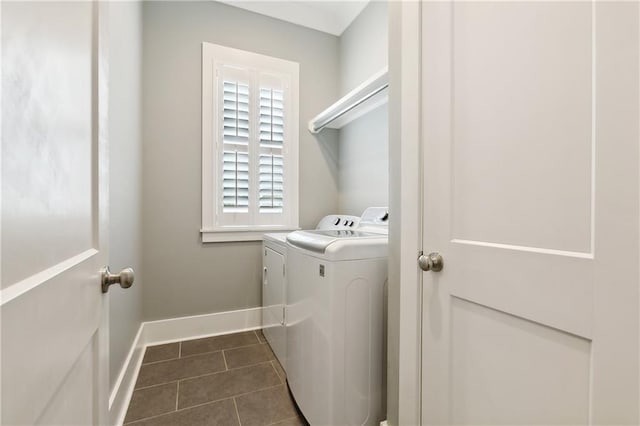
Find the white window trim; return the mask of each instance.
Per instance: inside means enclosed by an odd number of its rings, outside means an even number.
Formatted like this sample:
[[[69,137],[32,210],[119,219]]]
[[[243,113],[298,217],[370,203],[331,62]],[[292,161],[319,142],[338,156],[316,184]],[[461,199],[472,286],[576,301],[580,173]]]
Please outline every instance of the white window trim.
[[[240,231],[229,230],[221,231],[208,231],[202,230],[202,242],[206,243],[221,242],[255,241],[263,241],[264,233],[287,232],[292,232],[301,228],[271,227],[268,229],[263,228],[255,229],[244,229]]]
[[[299,190],[298,186],[299,174],[298,164],[299,126],[299,63],[204,42],[202,46],[202,222],[201,233],[203,242],[248,241],[260,241],[264,232],[284,232],[298,229],[299,217]],[[217,161],[218,139],[218,126],[216,113],[217,103],[216,69],[220,63],[258,69],[262,72],[269,72],[286,74],[290,77],[288,90],[291,96],[288,126],[285,157],[290,164],[285,182],[285,190],[287,194],[288,214],[283,224],[273,225],[224,226],[217,222],[218,202],[222,199],[218,196],[219,186],[216,178],[219,165]]]

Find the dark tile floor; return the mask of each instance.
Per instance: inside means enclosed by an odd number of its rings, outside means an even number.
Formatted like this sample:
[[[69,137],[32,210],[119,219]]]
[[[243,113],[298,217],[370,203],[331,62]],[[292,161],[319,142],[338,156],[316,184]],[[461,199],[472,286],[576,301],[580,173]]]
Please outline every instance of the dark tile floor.
[[[296,426],[306,425],[304,418],[298,413],[287,388],[285,374],[260,330],[147,347],[124,424],[129,425],[163,425],[170,426],[239,425],[243,426],[260,425]]]

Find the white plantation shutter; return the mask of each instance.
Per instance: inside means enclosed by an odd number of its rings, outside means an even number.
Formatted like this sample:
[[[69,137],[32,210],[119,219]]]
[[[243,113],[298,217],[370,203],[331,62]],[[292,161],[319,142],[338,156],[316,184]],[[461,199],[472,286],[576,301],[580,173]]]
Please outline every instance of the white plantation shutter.
[[[223,202],[223,211],[228,212],[247,212],[249,205],[249,158],[247,153],[235,151],[224,151],[223,156],[223,190],[222,194]]]
[[[259,164],[259,200],[260,212],[266,212],[281,213],[284,207],[283,200],[284,194],[283,159],[282,155],[265,154],[261,154]]]
[[[260,133],[259,184],[259,207],[261,213],[282,213],[284,208],[284,159],[283,155],[284,139],[284,94],[282,90],[260,87],[260,116],[259,129]]]
[[[248,84],[243,84],[236,81],[223,81],[223,134],[225,143],[238,143],[244,145],[248,145],[249,135],[249,88]]]
[[[222,129],[223,145],[222,166],[222,190],[223,212],[233,213],[248,212],[249,206],[250,188],[249,179],[250,175],[249,148],[250,125],[249,96],[249,85],[224,79],[223,84],[223,124]]]
[[[276,90],[269,88],[264,88],[260,87],[260,145],[266,147],[282,148],[284,136],[284,94],[282,90]]]
[[[223,241],[256,239],[259,231],[296,229],[298,222],[298,160],[297,156],[298,142],[298,64],[291,62],[203,42],[203,227],[203,241]],[[228,237],[236,231],[253,233],[238,237]],[[228,233],[221,237],[215,236],[216,232]]]

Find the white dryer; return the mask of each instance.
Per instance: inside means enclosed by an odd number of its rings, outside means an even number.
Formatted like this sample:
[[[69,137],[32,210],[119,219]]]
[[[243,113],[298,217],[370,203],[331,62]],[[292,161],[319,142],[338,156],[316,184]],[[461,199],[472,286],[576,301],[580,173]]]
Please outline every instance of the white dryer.
[[[281,365],[285,368],[286,358],[285,297],[285,271],[286,249],[286,237],[288,233],[272,233],[264,235],[263,244],[262,300],[262,330],[265,337]]]
[[[286,373],[287,368],[286,351],[285,299],[286,289],[286,275],[285,264],[287,256],[287,249],[286,238],[289,233],[266,233],[263,239],[262,311],[262,326],[264,335]],[[318,223],[317,230],[339,230],[356,229],[359,224],[360,218],[356,216],[344,215],[327,215]]]
[[[387,279],[388,215],[387,208],[369,208],[364,213],[358,226],[354,230],[298,231],[288,234],[287,262],[287,375],[289,387],[300,409],[311,425],[377,425],[383,418],[382,405],[383,347],[383,301],[384,286]]]

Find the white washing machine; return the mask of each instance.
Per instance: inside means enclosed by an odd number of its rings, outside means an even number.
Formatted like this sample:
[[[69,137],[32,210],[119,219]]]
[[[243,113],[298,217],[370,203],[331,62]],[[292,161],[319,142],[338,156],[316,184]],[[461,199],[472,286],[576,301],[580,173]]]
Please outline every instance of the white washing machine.
[[[308,231],[297,231],[287,235],[287,295],[287,378],[290,389],[300,409],[311,425],[377,425],[382,420],[383,332],[383,320],[384,286],[387,279],[388,208],[369,208],[364,213],[358,226],[352,230]]]
[[[289,233],[269,233],[264,235],[263,246],[262,309],[262,322],[263,332],[274,353],[285,371],[287,367],[286,352],[285,298],[286,290],[286,275],[285,264],[287,256],[287,249],[286,238]],[[356,216],[344,215],[327,215],[319,222],[316,230],[337,230],[356,229],[359,224],[360,218]]]

